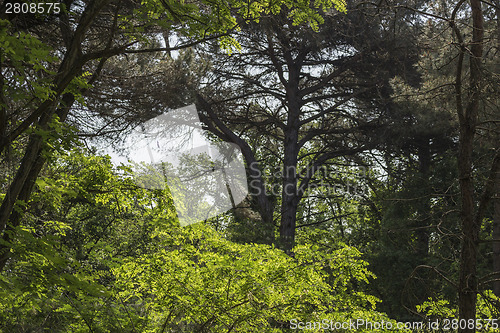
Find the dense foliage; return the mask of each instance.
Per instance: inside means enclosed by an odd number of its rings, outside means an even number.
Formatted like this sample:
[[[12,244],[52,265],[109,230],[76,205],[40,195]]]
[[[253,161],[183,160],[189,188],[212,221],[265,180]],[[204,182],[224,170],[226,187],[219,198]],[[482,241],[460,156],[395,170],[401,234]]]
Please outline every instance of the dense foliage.
[[[333,248],[320,251],[317,245],[306,243],[297,246],[295,259],[267,245],[233,243],[226,240],[211,227],[203,223],[182,228],[178,224],[172,202],[167,191],[141,189],[134,184],[127,168],[115,169],[108,158],[93,155],[78,148],[55,158],[37,182],[37,189],[29,203],[29,211],[16,231],[17,237],[12,247],[12,258],[2,275],[1,330],[7,332],[37,331],[42,328],[57,332],[117,332],[132,331],[155,332],[159,330],[177,332],[210,331],[216,332],[230,330],[237,332],[280,331],[294,318],[304,321],[343,320],[356,316],[381,319],[386,317],[374,311],[377,299],[364,293],[361,286],[373,278],[359,252],[354,248],[340,244]]]

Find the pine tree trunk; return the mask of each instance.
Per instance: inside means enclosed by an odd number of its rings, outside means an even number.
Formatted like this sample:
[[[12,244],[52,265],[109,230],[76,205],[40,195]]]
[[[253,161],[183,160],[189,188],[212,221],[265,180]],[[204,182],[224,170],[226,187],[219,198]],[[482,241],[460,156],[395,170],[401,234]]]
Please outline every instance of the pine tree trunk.
[[[280,237],[280,247],[288,254],[290,254],[295,242],[296,215],[298,204],[297,181],[297,171],[296,173],[298,149],[297,145],[298,130],[291,128],[285,140],[285,149],[283,169],[283,178],[282,199],[281,214]]]
[[[416,253],[418,256],[421,264],[424,264],[429,250],[429,226],[431,218],[429,194],[429,173],[431,162],[431,158],[430,143],[428,138],[423,138],[420,143],[418,151],[419,163],[419,175],[421,178],[421,192],[418,207],[419,221],[417,221],[416,240]]]
[[[280,242],[279,246],[289,255],[293,255],[292,250],[295,242],[296,220],[296,216],[298,204],[298,198],[297,185],[298,181],[297,174],[297,165],[299,149],[298,142],[298,136],[300,125],[300,109],[301,107],[298,94],[300,67],[294,64],[290,61],[288,64],[289,68],[289,77],[287,89],[288,109],[287,123],[285,128],[284,139],[283,179],[281,217],[280,234]]]
[[[493,229],[493,234],[492,236],[494,240],[498,240],[493,242],[493,272],[498,273],[495,276],[496,281],[493,282],[493,291],[496,296],[500,298],[500,173],[497,173],[495,181],[495,187],[496,191],[494,199],[494,206]],[[500,0],[493,1],[496,6],[495,11],[496,15],[497,33],[497,48],[500,48]],[[497,62],[497,73],[500,72],[500,62]]]
[[[492,237],[494,241],[493,244],[493,270],[496,274],[495,276],[495,280],[493,283],[493,291],[496,296],[500,298],[500,174],[497,172],[496,181],[496,191],[494,199],[494,208],[493,229],[493,233]]]
[[[462,70],[460,62],[457,71],[457,109],[459,117],[460,129],[458,163],[458,171],[460,184],[461,202],[462,242],[460,261],[459,282],[459,318],[463,320],[475,320],[478,285],[478,281],[476,272],[477,266],[477,248],[479,237],[480,224],[481,220],[474,218],[474,185],[472,175],[472,156],[474,137],[478,115],[481,87],[481,63],[483,55],[483,17],[480,0],[471,0],[473,34],[470,49],[470,88],[471,93],[466,108],[462,109],[461,104],[463,97],[463,91],[460,83]],[[475,332],[475,328],[466,327],[459,332]],[[465,52],[465,48],[463,44],[461,52],[462,59]]]

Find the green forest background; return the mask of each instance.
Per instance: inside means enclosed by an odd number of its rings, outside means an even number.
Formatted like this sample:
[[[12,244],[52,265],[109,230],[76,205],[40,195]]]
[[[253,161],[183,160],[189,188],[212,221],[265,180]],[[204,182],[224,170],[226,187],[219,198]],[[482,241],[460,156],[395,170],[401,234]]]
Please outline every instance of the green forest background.
[[[63,0],[53,7],[42,1],[0,2],[0,332],[295,332],[291,323],[340,323],[360,319],[378,323],[417,322],[454,319],[450,332],[498,331],[500,323],[500,161],[499,148],[500,2],[496,0],[377,1],[307,0]],[[252,194],[230,212],[181,228],[170,190],[146,189],[136,185],[133,166],[115,163],[97,148],[120,145],[135,127],[159,115],[194,103],[210,141],[236,143],[243,155]],[[366,326],[335,331],[373,331]],[[397,331],[432,331],[408,326]],[[308,331],[321,332],[324,328],[312,325]]]

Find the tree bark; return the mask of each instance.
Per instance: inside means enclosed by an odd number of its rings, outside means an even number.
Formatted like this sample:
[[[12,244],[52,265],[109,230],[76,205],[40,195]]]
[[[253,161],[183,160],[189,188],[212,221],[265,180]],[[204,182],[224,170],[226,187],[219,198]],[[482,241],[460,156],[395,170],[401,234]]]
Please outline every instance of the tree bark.
[[[495,183],[495,187],[496,191],[494,199],[494,206],[493,229],[493,233],[492,238],[495,240],[500,240],[500,172],[497,172]],[[496,296],[500,298],[500,241],[494,241],[493,244],[493,272],[497,273],[496,277],[496,281],[493,282],[493,291]],[[496,7],[495,8],[496,17],[497,49],[500,50],[500,0],[495,0],[494,3]],[[498,62],[496,67],[497,73],[500,72],[500,62]]]
[[[493,229],[493,233],[492,237],[494,241],[493,244],[493,272],[497,274],[495,276],[495,280],[493,283],[493,291],[496,296],[500,298],[500,172],[497,172],[496,179],[496,185],[495,183],[496,193],[494,199],[494,206]]]
[[[474,138],[478,116],[481,88],[481,65],[483,54],[483,15],[480,0],[470,0],[473,28],[469,62],[470,72],[470,91],[469,102],[464,110],[462,106],[463,92],[461,85],[461,73],[462,69],[460,60],[457,69],[456,91],[457,95],[457,108],[460,126],[458,165],[458,170],[461,198],[461,208],[462,240],[459,276],[459,318],[466,320],[475,319],[478,287],[477,270],[477,249],[481,219],[474,219],[474,186],[472,174],[472,155]],[[461,328],[459,332],[475,332],[475,328]],[[465,48],[462,41],[461,52],[461,60],[465,52]],[[455,15],[462,2],[460,2],[455,9]],[[458,33],[457,39],[461,40]]]
[[[299,93],[299,87],[300,65],[294,62],[290,54],[288,54],[287,59],[289,70],[289,79],[286,88],[286,92],[288,103],[288,108],[287,121],[284,134],[283,180],[281,213],[280,236],[279,246],[289,255],[293,255],[292,250],[295,242],[296,220],[296,216],[299,199],[298,189],[297,168],[299,148],[298,139],[300,124],[300,117],[301,107]]]
[[[421,179],[421,192],[418,204],[419,221],[417,221],[416,242],[416,254],[418,255],[420,262],[419,264],[424,264],[426,258],[429,250],[429,226],[431,218],[431,212],[429,196],[430,191],[429,186],[429,173],[431,162],[431,154],[429,138],[425,137],[420,140],[418,149],[419,167],[419,171]]]

